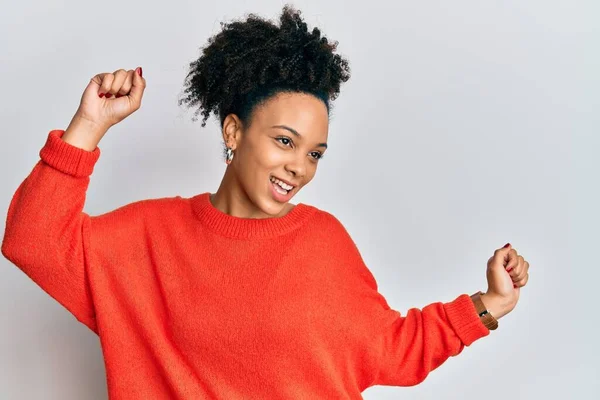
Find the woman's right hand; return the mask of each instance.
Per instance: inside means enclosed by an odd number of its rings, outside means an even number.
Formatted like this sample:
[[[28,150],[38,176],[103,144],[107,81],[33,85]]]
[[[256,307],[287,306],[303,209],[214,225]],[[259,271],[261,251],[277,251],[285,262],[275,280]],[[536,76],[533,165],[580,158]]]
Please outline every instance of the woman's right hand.
[[[96,75],[91,79],[82,96],[80,104],[75,117],[85,121],[96,128],[97,132],[105,132],[111,127],[124,119],[140,108],[143,95],[146,86],[146,82],[142,75],[142,70],[141,67],[127,71],[120,69],[112,73],[101,73]]]

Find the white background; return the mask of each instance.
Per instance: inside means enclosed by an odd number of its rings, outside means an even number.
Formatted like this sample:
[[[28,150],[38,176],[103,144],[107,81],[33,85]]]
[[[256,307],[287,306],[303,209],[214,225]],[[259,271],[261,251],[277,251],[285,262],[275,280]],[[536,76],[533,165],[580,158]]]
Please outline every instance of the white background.
[[[450,301],[460,294],[486,289],[485,267],[494,250],[509,242],[531,263],[530,280],[515,311],[500,320],[499,329],[452,358],[415,388],[373,386],[364,392],[365,399],[600,399],[598,325],[598,238],[600,192],[598,188],[600,107],[600,6],[594,1],[415,2],[374,0],[364,1],[295,1],[310,28],[317,25],[328,38],[339,41],[338,51],[350,60],[353,75],[334,104],[327,153],[313,182],[294,199],[334,213],[348,229],[391,306],[401,312],[437,301]],[[249,1],[96,2],[38,1],[4,2],[0,16],[0,208],[5,214],[14,191],[35,165],[50,130],[66,128],[92,75],[142,66],[148,84],[141,110],[110,130],[99,146],[103,152],[92,176],[85,211],[95,216],[136,200],[216,191],[224,170],[218,125],[212,118],[205,129],[191,121],[192,113],[177,105],[189,63],[198,57],[206,40],[220,30],[219,23],[252,12],[275,19],[285,2],[271,0]],[[0,399],[106,399],[105,371],[98,338],[3,257],[0,282]]]

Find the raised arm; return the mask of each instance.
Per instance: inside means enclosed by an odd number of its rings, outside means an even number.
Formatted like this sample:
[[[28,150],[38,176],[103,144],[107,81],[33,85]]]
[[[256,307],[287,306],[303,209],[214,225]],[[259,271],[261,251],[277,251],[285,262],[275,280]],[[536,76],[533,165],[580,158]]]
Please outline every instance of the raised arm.
[[[2,254],[21,269],[42,288],[71,312],[80,321],[97,333],[93,296],[90,288],[89,271],[92,266],[92,218],[83,211],[86,194],[93,168],[100,155],[98,144],[109,128],[139,109],[146,84],[139,69],[127,71],[121,69],[114,72],[97,74],[89,82],[83,93],[79,107],[67,129],[50,131],[45,145],[40,152],[40,159],[26,178],[18,187],[9,205],[4,236],[1,248]],[[109,225],[99,222],[94,229],[94,236],[100,238],[111,233],[102,230]],[[109,215],[97,221],[111,220]]]
[[[40,159],[29,174],[16,190],[10,203],[7,215],[5,231],[1,249],[3,255],[17,266],[49,294],[75,315],[77,319],[94,331],[97,330],[87,274],[89,266],[88,254],[90,245],[90,217],[82,211],[91,174],[100,154],[100,148],[90,151],[76,147],[62,140],[64,130],[53,130],[48,135],[46,143],[40,151]],[[72,125],[73,130],[81,127]]]

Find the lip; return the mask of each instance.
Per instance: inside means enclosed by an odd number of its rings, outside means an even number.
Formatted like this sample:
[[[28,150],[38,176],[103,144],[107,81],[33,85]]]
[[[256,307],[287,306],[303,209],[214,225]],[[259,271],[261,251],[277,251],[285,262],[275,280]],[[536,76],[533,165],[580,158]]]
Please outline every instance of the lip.
[[[274,200],[280,203],[286,203],[290,201],[293,196],[294,196],[296,187],[288,191],[289,192],[285,195],[284,195],[278,192],[274,187],[279,186],[276,183],[269,181],[270,191],[272,196]]]

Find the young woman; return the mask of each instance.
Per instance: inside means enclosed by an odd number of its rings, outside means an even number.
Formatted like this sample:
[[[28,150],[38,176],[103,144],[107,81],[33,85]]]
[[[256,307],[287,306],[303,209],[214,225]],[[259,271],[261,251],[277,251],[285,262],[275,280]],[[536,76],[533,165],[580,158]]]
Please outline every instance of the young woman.
[[[213,111],[220,119],[228,167],[216,193],[204,192],[187,199],[180,196],[137,201],[102,215],[91,216],[82,211],[91,173],[101,153],[97,146],[109,128],[139,109],[146,84],[141,69],[94,75],[83,93],[80,106],[66,130],[51,130],[34,168],[16,191],[9,207],[2,253],[100,337],[111,399],[359,399],[366,388],[375,385],[417,385],[434,369],[497,326],[497,320],[515,308],[521,288],[527,283],[529,264],[509,245],[496,250],[487,263],[487,290],[409,310],[404,316],[389,307],[345,227],[330,213],[302,203],[294,205],[289,201],[312,179],[327,148],[330,103],[339,93],[340,85],[349,79],[348,62],[335,52],[336,47],[315,28],[310,33],[299,12],[285,6],[278,25],[251,14],[246,20],[226,24],[209,42],[198,61],[192,63],[182,104],[199,105],[205,123]]]

